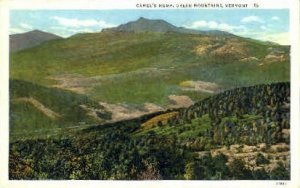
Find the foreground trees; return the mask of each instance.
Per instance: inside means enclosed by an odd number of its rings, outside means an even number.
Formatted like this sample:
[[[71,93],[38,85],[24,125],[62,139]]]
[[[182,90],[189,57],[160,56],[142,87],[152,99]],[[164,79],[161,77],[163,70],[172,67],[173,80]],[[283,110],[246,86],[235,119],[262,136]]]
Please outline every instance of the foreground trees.
[[[278,84],[264,85],[232,90],[206,99],[187,109],[178,110],[178,116],[173,116],[164,124],[155,125],[148,130],[143,128],[141,124],[150,120],[155,115],[105,125],[88,128],[73,134],[60,137],[54,137],[42,139],[17,141],[10,144],[9,167],[9,173],[10,179],[120,179],[124,180],[137,179],[150,179],[154,180],[167,179],[210,180],[227,179],[231,180],[240,179],[289,179],[289,168],[279,163],[278,167],[267,172],[262,166],[271,162],[261,154],[257,155],[256,164],[261,167],[257,169],[247,167],[243,160],[235,159],[231,161],[222,153],[212,156],[210,151],[216,148],[229,147],[234,144],[242,144],[253,145],[264,142],[268,148],[275,143],[284,142],[289,145],[289,135],[285,134],[289,131],[289,83],[280,83]],[[197,153],[205,151],[203,155]]]

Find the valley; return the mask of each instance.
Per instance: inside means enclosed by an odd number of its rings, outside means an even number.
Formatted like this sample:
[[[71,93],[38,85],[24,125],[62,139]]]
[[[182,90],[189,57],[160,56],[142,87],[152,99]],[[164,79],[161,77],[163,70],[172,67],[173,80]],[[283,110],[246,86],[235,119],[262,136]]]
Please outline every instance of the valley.
[[[60,38],[42,42],[38,45],[25,48],[11,53],[10,64],[10,179],[186,179],[225,180],[242,179],[289,179],[290,163],[289,145],[290,125],[290,61],[289,57],[290,47],[241,37],[222,31],[199,31],[175,26],[163,20],[151,20],[144,17],[113,28],[108,28],[96,33],[79,33],[67,38]]]

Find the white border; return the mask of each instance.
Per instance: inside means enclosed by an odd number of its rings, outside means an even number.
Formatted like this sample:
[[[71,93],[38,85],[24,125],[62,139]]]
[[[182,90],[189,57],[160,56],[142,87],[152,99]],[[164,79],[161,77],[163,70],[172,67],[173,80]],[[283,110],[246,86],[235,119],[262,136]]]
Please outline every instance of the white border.
[[[300,28],[299,30],[300,24],[300,5],[298,0],[296,0],[294,6],[290,10],[290,30],[291,58],[291,127],[290,131],[291,135],[291,142],[290,146],[291,150],[291,181],[297,181],[297,187],[300,187],[300,156],[300,139],[299,135],[300,131],[299,125],[300,126],[300,86],[300,46]]]
[[[70,0],[48,0],[50,1],[42,0],[10,0],[10,5],[9,3],[10,8],[19,9],[135,9],[137,3],[151,4],[152,3],[161,4],[159,3],[171,4],[176,5],[176,4],[199,3],[219,3],[228,4],[226,3],[235,4],[243,4],[248,3],[250,6],[257,2],[260,6],[260,8],[270,8],[277,9],[290,8],[296,4],[291,0],[271,0],[273,1],[267,0],[122,0],[118,1],[108,0],[72,0],[72,3],[70,3]]]
[[[0,2],[0,29],[1,27],[0,34],[0,145],[0,154],[1,152],[0,161],[0,188],[4,187],[3,186],[3,182],[7,183],[8,175],[8,146],[9,140],[8,136],[9,120],[9,113],[8,109],[9,103],[8,86],[9,70],[8,65],[9,67],[8,40],[8,34],[7,36],[8,30],[8,10],[5,6],[5,1]]]
[[[300,113],[299,109],[300,99],[300,76],[299,56],[300,50],[299,45],[300,41],[299,32],[299,0],[215,0],[147,0],[124,0],[120,1],[106,0],[71,0],[42,0],[0,0],[0,87],[0,137],[1,141],[0,150],[0,188],[13,187],[42,187],[46,188],[51,187],[93,187],[97,186],[106,187],[129,187],[133,188],[138,187],[170,187],[174,188],[189,187],[229,187],[227,188],[236,187],[255,187],[259,186],[264,188],[273,187],[288,187],[295,188],[300,187],[300,162],[300,145],[299,139],[300,127]],[[9,121],[8,116],[9,97],[8,92],[9,57],[8,50],[8,41],[9,9],[136,9],[136,3],[171,3],[175,5],[179,3],[196,3],[194,2],[207,3],[246,3],[250,5],[254,3],[258,3],[261,9],[279,9],[290,8],[290,29],[291,51],[291,130],[291,181],[283,181],[287,184],[283,186],[276,185],[279,181],[225,181],[77,181],[26,181],[8,180],[8,125]]]

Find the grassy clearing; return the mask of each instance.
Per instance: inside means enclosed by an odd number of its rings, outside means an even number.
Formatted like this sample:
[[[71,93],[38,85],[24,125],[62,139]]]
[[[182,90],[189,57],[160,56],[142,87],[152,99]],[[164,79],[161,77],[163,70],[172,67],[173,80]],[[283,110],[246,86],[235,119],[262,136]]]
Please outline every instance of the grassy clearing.
[[[202,92],[182,91],[179,86],[183,80],[199,80],[213,82],[221,86],[222,89],[228,89],[237,87],[248,86],[265,83],[269,83],[281,81],[289,81],[289,64],[281,63],[268,64],[261,66],[256,63],[242,63],[237,62],[237,63],[222,65],[199,65],[197,64],[181,68],[166,71],[163,73],[152,73],[130,76],[125,75],[119,78],[114,78],[104,81],[93,89],[91,95],[95,100],[106,101],[110,103],[128,103],[141,104],[146,102],[150,102],[162,105],[168,103],[168,96],[173,94],[178,95],[186,95],[195,100],[200,100],[210,95]]]
[[[191,124],[179,124],[175,126],[171,126],[167,124],[163,126],[157,126],[159,125],[153,126],[152,124],[152,128],[148,129],[140,128],[135,134],[135,136],[140,136],[151,133],[151,132],[159,136],[166,137],[173,136],[171,135],[176,135],[181,139],[190,139],[198,137],[200,133],[202,133],[211,128],[211,120],[210,120],[208,115],[204,115],[204,116],[194,119]],[[162,116],[160,116],[152,118],[155,120],[160,117]],[[154,123],[152,120],[150,123]]]
[[[171,113],[167,113],[156,116],[153,118],[152,118],[141,125],[143,129],[148,129],[158,124],[165,125],[167,124],[169,119],[176,117],[178,114],[178,112],[169,112]]]
[[[183,87],[194,88],[194,84],[193,81],[187,80],[188,81],[183,81],[179,83],[179,86]]]
[[[47,79],[51,76],[69,74],[78,74],[84,77],[101,76],[109,76],[93,86],[86,94],[95,100],[113,103],[119,103],[136,104],[141,105],[146,102],[151,102],[161,105],[168,104],[168,95],[184,93],[178,87],[183,81],[190,80],[198,80],[217,83],[223,89],[289,80],[289,63],[272,63],[259,66],[260,62],[240,62],[231,58],[221,58],[206,54],[202,55],[195,54],[195,47],[199,45],[204,45],[218,39],[201,35],[196,35],[169,33],[153,33],[149,32],[141,33],[115,33],[103,32],[105,33],[84,34],[80,34],[64,40],[47,42],[40,46],[12,54],[11,61],[11,77],[15,79],[19,79],[46,86],[54,85],[55,81]],[[250,56],[261,58],[269,54],[268,50],[272,45],[248,39],[238,38],[235,40],[244,44]],[[202,99],[202,93],[185,92],[188,96],[194,99]],[[146,68],[156,69],[158,71],[143,72],[140,74],[130,74],[134,71],[139,71]],[[116,77],[110,75],[122,75]]]

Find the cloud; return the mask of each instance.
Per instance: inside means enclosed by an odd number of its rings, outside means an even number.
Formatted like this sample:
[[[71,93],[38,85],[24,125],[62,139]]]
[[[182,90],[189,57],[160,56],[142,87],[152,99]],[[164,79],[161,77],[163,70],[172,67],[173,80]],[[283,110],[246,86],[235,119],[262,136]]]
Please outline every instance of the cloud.
[[[263,30],[267,30],[267,27],[263,25],[259,27],[261,28],[259,29]]]
[[[20,27],[22,27],[22,28],[27,30],[31,30],[34,28],[32,26],[25,23],[20,23]]]
[[[67,18],[55,16],[51,18],[55,20],[59,23],[57,24],[67,27],[91,27],[96,26],[102,28],[114,27],[116,25],[107,23],[106,22],[101,20],[89,19],[81,20],[74,18]]]
[[[209,21],[209,22],[202,20],[198,21],[193,22],[190,26],[186,26],[189,28],[198,29],[205,27],[212,28],[216,28],[218,24],[214,21]]]
[[[280,33],[266,33],[263,37],[262,35],[261,40],[270,41],[272,41],[278,43],[282,45],[288,45],[290,44],[289,37],[289,33],[287,32],[284,32]]]
[[[33,27],[30,25],[22,22],[22,24],[21,22],[18,26],[14,27],[10,27],[9,29],[9,33],[11,34],[15,34],[27,32],[33,30]]]
[[[244,23],[252,23],[250,22],[264,23],[264,22],[260,17],[256,16],[250,16],[242,18],[241,22]]]
[[[290,43],[289,36],[289,32],[277,32],[265,30],[263,31],[255,31],[249,32],[251,31],[245,32],[237,33],[237,35],[245,37],[247,37],[263,41],[269,41],[277,43],[283,45],[289,45]]]
[[[56,20],[57,22],[58,23],[50,27],[50,32],[51,32],[64,37],[68,37],[77,33],[88,33],[100,31],[102,29],[116,26],[116,25],[109,23],[106,22],[102,20],[90,19],[82,19],[70,18],[54,16],[55,17],[51,17],[51,19]]]
[[[270,19],[276,21],[280,20],[280,18],[276,16],[274,16]]]
[[[12,34],[23,33],[27,31],[22,28],[15,27],[11,27],[10,29],[9,27],[9,33]]]
[[[185,25],[184,27],[190,28],[193,29],[210,29],[226,31],[232,32],[238,30],[244,30],[245,28],[245,26],[238,26],[230,25],[226,23],[220,23],[215,21],[211,21],[199,20],[194,22],[190,25]]]
[[[50,32],[58,35],[64,37],[68,37],[75,34],[80,33],[91,33],[99,31],[99,29],[95,28],[88,28],[84,27],[76,28],[68,28],[57,26],[53,26],[49,28],[49,30]]]

